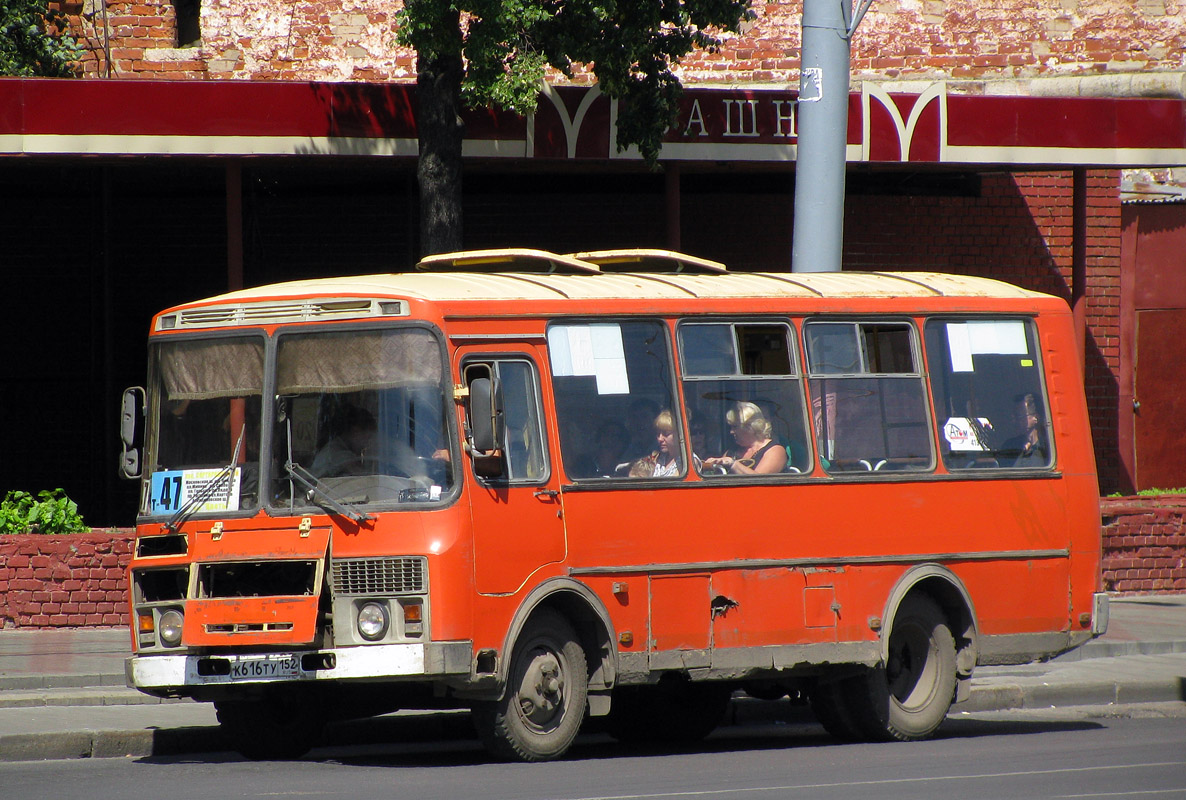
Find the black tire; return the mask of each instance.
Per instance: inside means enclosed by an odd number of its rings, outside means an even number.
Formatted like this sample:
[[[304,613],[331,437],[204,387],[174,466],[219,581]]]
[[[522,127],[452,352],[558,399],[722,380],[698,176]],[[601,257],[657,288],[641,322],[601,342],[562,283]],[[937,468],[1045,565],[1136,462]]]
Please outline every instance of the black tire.
[[[541,609],[534,614],[520,634],[514,647],[503,697],[498,701],[475,704],[473,711],[474,722],[483,743],[492,754],[504,759],[533,762],[559,758],[568,750],[579,730],[585,715],[588,683],[587,660],[572,627],[562,615],[549,609]]]
[[[732,693],[731,687],[714,683],[692,683],[684,681],[672,681],[644,687],[622,687],[615,691],[606,730],[617,740],[629,743],[660,743],[693,744],[703,740],[718,726],[728,706]]]
[[[915,741],[930,738],[945,719],[954,697],[957,682],[955,643],[945,617],[934,601],[923,595],[915,594],[907,597],[898,609],[890,635],[887,664],[845,681],[844,702],[866,739],[874,741]]]
[[[244,757],[253,760],[293,760],[301,757],[319,743],[323,733],[325,720],[321,704],[316,697],[295,693],[272,693],[261,699],[248,701],[216,703],[216,715],[227,743]]]

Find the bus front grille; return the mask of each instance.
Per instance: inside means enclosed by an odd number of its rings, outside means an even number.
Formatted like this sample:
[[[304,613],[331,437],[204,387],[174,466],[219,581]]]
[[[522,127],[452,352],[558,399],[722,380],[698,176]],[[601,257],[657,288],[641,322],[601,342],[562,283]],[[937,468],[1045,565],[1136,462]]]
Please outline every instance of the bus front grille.
[[[423,557],[393,557],[333,560],[331,570],[332,589],[337,595],[390,595],[423,593],[425,589],[426,561]]]

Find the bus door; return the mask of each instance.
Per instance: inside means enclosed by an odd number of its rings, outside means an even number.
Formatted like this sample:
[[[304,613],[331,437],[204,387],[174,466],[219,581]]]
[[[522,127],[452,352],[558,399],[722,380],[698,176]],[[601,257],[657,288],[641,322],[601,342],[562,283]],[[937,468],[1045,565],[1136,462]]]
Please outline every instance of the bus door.
[[[482,405],[495,416],[491,431],[493,450],[469,454],[473,480],[468,492],[472,518],[475,587],[482,594],[514,594],[534,572],[545,565],[562,561],[567,553],[559,483],[547,447],[538,367],[531,351],[489,353],[473,350],[460,353],[461,383],[471,390],[466,421],[473,445],[475,429],[491,422],[480,418]]]

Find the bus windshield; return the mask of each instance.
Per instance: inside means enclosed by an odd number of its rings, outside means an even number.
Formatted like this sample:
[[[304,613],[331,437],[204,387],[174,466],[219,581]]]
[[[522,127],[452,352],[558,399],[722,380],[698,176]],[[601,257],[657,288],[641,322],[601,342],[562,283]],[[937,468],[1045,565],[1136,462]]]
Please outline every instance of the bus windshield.
[[[286,509],[313,510],[325,497],[342,504],[440,502],[454,486],[453,456],[450,452],[443,359],[438,339],[426,328],[410,328],[279,334],[276,340],[275,408],[263,408],[267,341],[261,336],[190,339],[157,343],[152,349],[155,443],[146,512],[152,515],[247,511],[266,505]],[[261,496],[261,478],[271,488]],[[262,436],[269,423],[272,436]]]
[[[375,330],[281,335],[277,350],[277,402],[272,442],[277,469],[273,476],[272,496],[275,505],[290,509],[309,505],[320,492],[344,504],[383,502],[439,502],[453,488],[454,476],[449,441],[442,355],[437,338],[423,327]],[[306,491],[311,481],[317,491]]]

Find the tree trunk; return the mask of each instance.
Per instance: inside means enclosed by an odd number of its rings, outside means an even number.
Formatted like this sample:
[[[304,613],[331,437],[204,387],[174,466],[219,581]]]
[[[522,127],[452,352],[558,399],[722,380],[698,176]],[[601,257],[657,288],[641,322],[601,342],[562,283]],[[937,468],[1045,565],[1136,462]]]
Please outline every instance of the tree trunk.
[[[420,198],[420,256],[457,251],[463,249],[462,180],[462,146],[464,127],[460,114],[463,67],[460,51],[460,31],[457,50],[418,60],[417,89],[418,114],[417,121],[419,144],[418,175]]]

